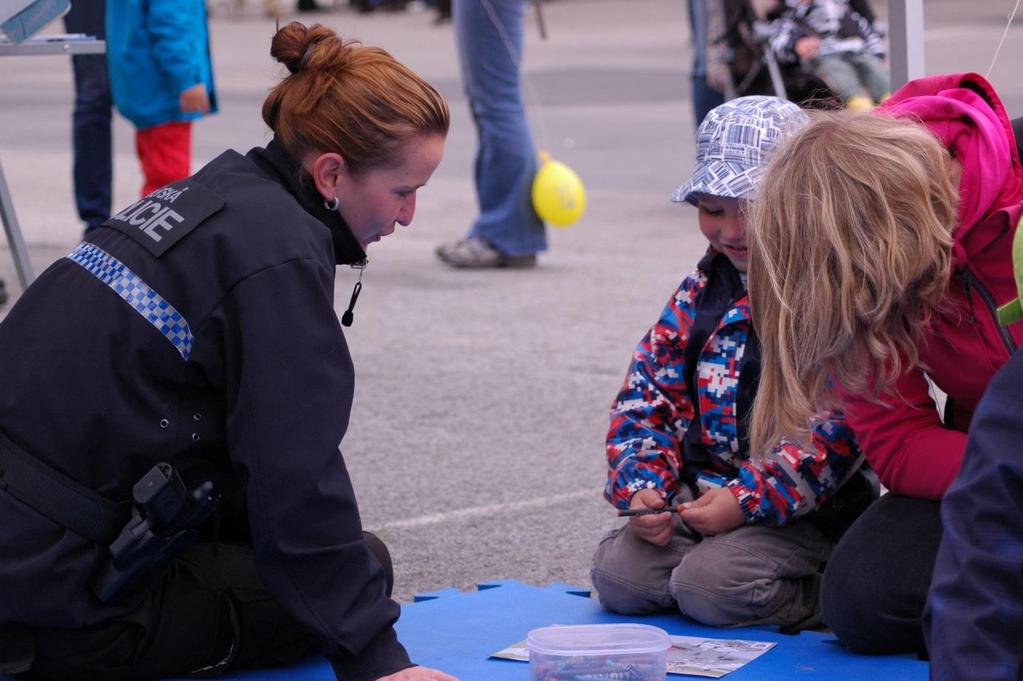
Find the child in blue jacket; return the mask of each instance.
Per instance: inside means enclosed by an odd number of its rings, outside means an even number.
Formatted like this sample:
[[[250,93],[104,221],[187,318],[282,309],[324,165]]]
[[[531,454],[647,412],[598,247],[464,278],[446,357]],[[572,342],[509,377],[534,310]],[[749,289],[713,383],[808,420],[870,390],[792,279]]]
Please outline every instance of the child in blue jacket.
[[[780,441],[773,451],[749,453],[745,419],[757,387],[760,363],[746,286],[747,247],[744,203],[754,195],[767,159],[787,131],[804,123],[807,116],[794,104],[777,98],[756,96],[734,99],[712,110],[699,128],[696,169],[672,198],[697,205],[700,229],[711,245],[696,272],[685,278],[658,320],[637,346],[624,385],[613,404],[607,441],[608,475],[605,497],[620,510],[683,508],[681,512],[635,516],[600,542],[590,574],[603,606],[618,613],[637,614],[675,608],[703,623],[722,627],[772,623],[795,627],[818,619],[819,569],[833,546],[812,515],[856,470],[863,459],[841,414],[824,415],[815,423],[812,446]]]
[[[107,19],[107,51],[113,100],[117,108],[136,128],[136,146],[145,181],[141,192],[143,196],[169,183],[189,176],[191,153],[191,122],[206,114],[216,112],[217,106],[210,56],[205,0],[108,0]]]

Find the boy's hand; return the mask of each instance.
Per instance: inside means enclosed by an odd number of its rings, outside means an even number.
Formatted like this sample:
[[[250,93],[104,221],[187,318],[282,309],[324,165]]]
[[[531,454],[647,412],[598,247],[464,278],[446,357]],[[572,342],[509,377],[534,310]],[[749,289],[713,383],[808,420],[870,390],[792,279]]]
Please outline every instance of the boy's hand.
[[[745,516],[739,503],[728,487],[722,487],[708,491],[696,500],[683,505],[682,518],[688,526],[704,535],[712,535],[725,533],[745,523]]]
[[[199,112],[204,114],[209,112],[210,104],[208,94],[204,83],[197,83],[197,84],[185,90],[180,94],[179,105],[182,112],[188,113]]]
[[[634,516],[629,518],[629,524],[631,528],[641,539],[658,546],[663,546],[667,544],[673,535],[673,518],[671,513],[662,513],[644,516]],[[648,488],[638,491],[632,498],[630,502],[630,509],[649,509],[668,508],[664,500],[657,491]]]
[[[810,59],[817,55],[821,46],[821,40],[816,37],[811,36],[798,39],[794,46],[794,51],[801,59],[806,60]]]

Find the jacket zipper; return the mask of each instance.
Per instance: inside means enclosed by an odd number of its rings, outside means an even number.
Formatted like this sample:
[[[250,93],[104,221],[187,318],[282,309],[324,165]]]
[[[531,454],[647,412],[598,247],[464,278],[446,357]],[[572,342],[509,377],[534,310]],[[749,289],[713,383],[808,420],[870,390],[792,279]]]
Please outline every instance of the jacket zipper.
[[[979,279],[975,278],[967,267],[962,267],[960,271],[964,284],[964,288],[970,307],[970,322],[976,325],[977,321],[974,311],[971,290],[976,290],[989,313],[994,320],[1002,341],[1009,354],[1013,354],[1017,346],[1008,329],[997,322],[997,306],[991,294]]]

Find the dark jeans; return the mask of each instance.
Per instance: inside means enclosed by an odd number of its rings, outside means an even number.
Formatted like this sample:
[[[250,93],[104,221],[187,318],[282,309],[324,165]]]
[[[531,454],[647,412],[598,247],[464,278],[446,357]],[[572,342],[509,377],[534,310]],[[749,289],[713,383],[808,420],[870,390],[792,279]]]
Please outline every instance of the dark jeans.
[[[77,55],[72,57],[75,86],[75,98],[72,135],[74,155],[73,168],[74,189],[78,214],[88,230],[98,226],[110,216],[112,189],[111,94],[105,54],[92,55]],[[100,39],[105,39],[105,0],[89,0],[84,2],[74,2],[65,17],[65,28],[70,33],[84,33]]]
[[[220,674],[230,670],[283,666],[328,649],[325,645],[289,615],[269,593],[258,574],[250,545],[202,543],[194,546],[174,562],[140,606],[123,617],[88,628],[34,630],[35,658],[31,671],[22,678],[61,681],[69,679],[111,681]],[[392,585],[392,569],[387,549],[379,539],[367,533],[367,543],[388,574],[388,594]]]
[[[870,654],[913,653],[926,655],[921,620],[942,533],[940,502],[906,497],[888,493],[870,506],[848,530],[832,553],[824,575],[821,598],[824,621],[844,645],[857,652]]]

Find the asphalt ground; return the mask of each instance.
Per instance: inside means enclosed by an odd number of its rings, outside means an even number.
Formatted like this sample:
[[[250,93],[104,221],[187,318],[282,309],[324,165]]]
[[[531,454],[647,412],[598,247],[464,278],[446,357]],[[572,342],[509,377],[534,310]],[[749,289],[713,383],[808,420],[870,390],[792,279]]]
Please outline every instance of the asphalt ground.
[[[618,520],[601,496],[608,407],[623,379],[633,347],[705,248],[691,208],[670,203],[669,195],[692,168],[694,139],[688,88],[689,49],[685,5],[681,0],[556,0],[544,6],[548,38],[542,41],[531,18],[525,51],[527,98],[538,143],[577,170],[587,185],[589,204],[585,217],[572,228],[550,230],[551,248],[535,270],[470,272],[445,269],[431,254],[436,243],[463,236],[477,211],[472,176],[475,134],[460,87],[451,25],[434,26],[432,12],[359,15],[346,10],[284,17],[321,22],[368,44],[381,45],[436,85],[451,104],[452,124],[444,161],[420,196],[415,223],[371,249],[355,323],[347,333],[357,369],[356,404],[343,451],[360,500],[364,523],[388,543],[394,556],[398,599],[445,587],[469,588],[479,582],[503,578],[538,584],[557,582],[589,586],[588,566],[595,544]],[[71,69],[67,57],[0,58],[0,155],[36,271],[65,254],[80,238],[70,182]],[[263,98],[282,73],[268,55],[273,26],[256,0],[232,14],[217,0],[210,28],[221,112],[194,126],[194,168],[229,147],[244,151],[269,139],[259,114]],[[926,39],[928,72],[988,69],[1013,0],[927,0]],[[1023,16],[1010,31],[991,77],[1013,114],[1022,114]],[[115,125],[115,209],[133,201],[141,184],[130,124],[118,118]],[[338,270],[336,302],[339,311],[347,305],[355,272]],[[16,298],[18,291],[10,252],[0,247],[0,274]]]

